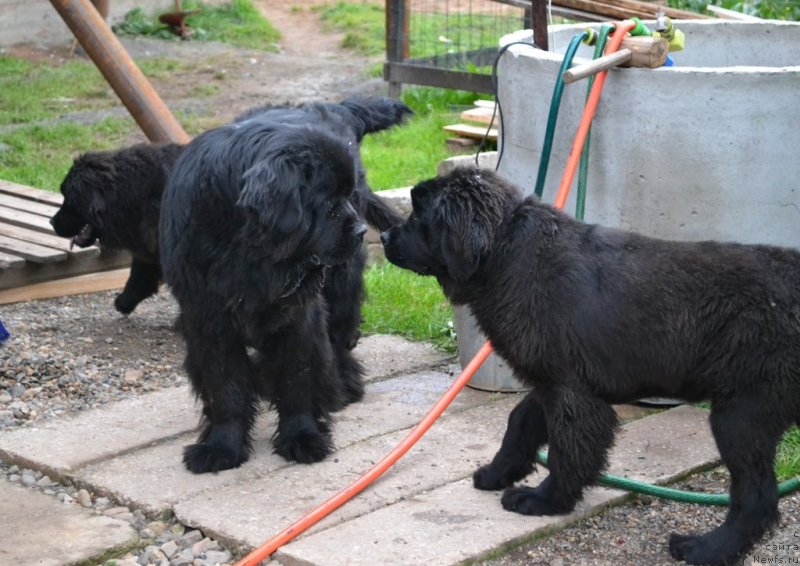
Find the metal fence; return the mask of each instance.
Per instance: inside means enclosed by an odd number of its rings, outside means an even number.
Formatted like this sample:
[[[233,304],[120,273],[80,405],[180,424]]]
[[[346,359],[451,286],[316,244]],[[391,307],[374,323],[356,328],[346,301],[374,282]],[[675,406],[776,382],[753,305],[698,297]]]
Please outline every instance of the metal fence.
[[[389,95],[398,96],[403,83],[441,87],[488,93],[492,92],[490,69],[498,49],[498,42],[502,36],[515,31],[533,28],[535,23],[546,26],[544,0],[386,0],[386,23],[387,60],[384,69],[384,77],[389,83]]]

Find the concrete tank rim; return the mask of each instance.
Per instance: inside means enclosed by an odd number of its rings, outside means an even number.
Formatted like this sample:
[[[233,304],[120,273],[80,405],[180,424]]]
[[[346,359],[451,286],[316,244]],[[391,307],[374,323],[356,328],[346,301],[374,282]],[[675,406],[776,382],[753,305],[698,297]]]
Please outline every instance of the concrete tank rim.
[[[763,66],[746,65],[715,67],[686,65],[653,69],[626,68],[625,71],[652,72],[675,74],[697,73],[702,74],[727,74],[731,73],[751,75],[787,75],[800,74],[800,64],[798,65]],[[503,48],[514,42],[526,43],[530,46],[524,50],[520,44],[508,47],[508,51],[519,57],[531,57],[560,65],[563,60],[563,54],[558,52],[545,51],[533,46],[532,39],[533,33],[532,29],[523,29],[500,37],[499,47]],[[677,28],[686,25],[700,27],[713,26],[753,28],[775,27],[796,28],[800,33],[800,22],[778,20],[746,21],[704,19],[702,20],[679,20],[676,24]],[[585,22],[574,24],[558,24],[548,26],[548,34],[574,31],[575,35],[588,28],[598,29],[603,22]],[[589,59],[576,56],[575,63],[587,62]],[[645,24],[654,23],[654,20],[643,20]]]

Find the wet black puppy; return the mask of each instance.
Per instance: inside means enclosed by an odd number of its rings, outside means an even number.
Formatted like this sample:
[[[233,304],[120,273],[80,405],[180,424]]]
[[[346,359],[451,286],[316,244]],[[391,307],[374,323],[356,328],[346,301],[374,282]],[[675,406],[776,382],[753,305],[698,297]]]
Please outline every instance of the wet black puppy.
[[[118,150],[86,153],[76,159],[59,188],[65,200],[50,221],[57,235],[71,239],[74,246],[89,247],[99,240],[101,246],[108,249],[127,250],[132,256],[130,275],[123,290],[115,299],[115,309],[124,314],[130,314],[139,303],[157,292],[161,279],[158,243],[158,226],[160,205],[168,174],[184,147],[176,144],[140,144]]]
[[[195,391],[202,401],[205,426],[198,443],[185,449],[184,462],[189,470],[198,473],[234,468],[246,461],[251,450],[251,434],[260,398],[266,398],[278,409],[279,423],[273,440],[275,452],[290,460],[309,463],[321,460],[333,449],[330,431],[331,413],[363,397],[362,370],[350,351],[358,338],[363,285],[365,219],[384,230],[401,219],[369,190],[359,155],[359,143],[364,135],[396,125],[410,112],[404,104],[387,98],[357,98],[338,104],[316,104],[258,109],[223,127],[204,133],[189,144],[172,173],[162,205],[161,242],[163,274],[180,304],[187,350],[185,366]]]
[[[776,247],[710,242],[689,243],[665,241],[582,223],[532,197],[524,200],[519,189],[488,170],[464,169],[419,184],[412,190],[413,212],[407,222],[382,234],[386,257],[398,266],[436,277],[452,303],[468,305],[482,330],[519,379],[534,388],[511,413],[502,446],[491,463],[474,472],[474,485],[480,489],[506,489],[501,502],[506,509],[535,516],[571,512],[586,487],[595,483],[606,465],[618,421],[610,404],[654,396],[711,401],[710,424],[722,458],[731,473],[731,506],[724,524],[704,534],[673,534],[668,545],[672,556],[694,564],[728,564],[762,536],[778,518],[777,491],[773,468],[776,446],[783,432],[800,418],[800,252]],[[549,476],[536,487],[510,487],[534,470],[535,453],[548,442]]]

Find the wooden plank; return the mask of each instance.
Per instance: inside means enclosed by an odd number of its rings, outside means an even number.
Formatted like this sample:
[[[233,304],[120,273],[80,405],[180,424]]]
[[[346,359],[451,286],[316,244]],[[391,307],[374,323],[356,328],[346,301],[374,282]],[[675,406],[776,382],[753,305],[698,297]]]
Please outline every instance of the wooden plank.
[[[100,249],[96,246],[84,248],[75,247],[70,251],[70,240],[67,238],[63,238],[51,233],[49,234],[3,223],[0,223],[0,235],[9,237],[66,252],[73,256],[95,256],[100,254]]]
[[[130,257],[129,253],[104,250],[101,254],[94,256],[84,256],[72,257],[63,262],[39,264],[26,261],[23,269],[6,270],[0,277],[0,289],[10,289],[48,281],[90,273],[99,272],[130,266]]]
[[[0,304],[9,304],[19,302],[101,291],[122,289],[129,276],[129,269],[125,268],[73,277],[58,279],[11,289],[0,290]]]
[[[491,123],[494,127],[498,127],[498,117],[493,108],[477,107],[461,112],[460,116],[461,120],[477,122],[487,125]]]
[[[54,233],[49,223],[49,219],[43,216],[38,215],[0,206],[0,222],[2,222],[35,230],[47,233]]]
[[[479,99],[474,102],[474,106],[484,108],[493,108],[496,106],[496,102],[491,100],[490,100]]]
[[[490,129],[488,135],[486,135],[487,131],[486,127],[482,127],[465,124],[454,124],[456,125],[445,126],[443,129],[448,132],[464,137],[479,139],[483,139],[485,135],[488,140],[495,141],[497,140],[498,130],[495,128]]]
[[[732,10],[726,9],[710,4],[708,4],[705,9],[711,12],[720,18],[743,21],[756,22],[763,22],[764,19]]]
[[[559,6],[602,15],[611,18],[625,19],[635,16],[645,19],[653,19],[658,9],[662,7],[666,15],[672,19],[708,19],[710,16],[689,11],[659,6],[658,4],[636,0],[554,0],[553,4]]]
[[[23,258],[2,252],[0,252],[0,269],[6,270],[7,269],[20,269],[25,266],[26,262]]]
[[[49,219],[58,211],[59,207],[52,204],[39,202],[6,194],[0,193],[0,206],[23,211],[44,216]]]
[[[0,235],[0,252],[6,252],[36,263],[45,263],[56,262],[65,260],[68,256],[67,252],[41,246],[31,243]]]
[[[39,202],[53,204],[59,207],[63,201],[63,197],[60,193],[48,191],[27,186],[0,179],[0,193],[4,193]]]

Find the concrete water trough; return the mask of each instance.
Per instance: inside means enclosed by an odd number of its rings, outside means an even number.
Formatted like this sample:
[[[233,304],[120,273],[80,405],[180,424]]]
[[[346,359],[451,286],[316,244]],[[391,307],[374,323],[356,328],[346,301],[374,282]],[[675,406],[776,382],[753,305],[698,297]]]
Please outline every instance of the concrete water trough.
[[[585,220],[666,239],[691,240],[710,239],[800,247],[800,22],[744,22],[705,20],[674,22],[686,37],[684,50],[671,54],[675,66],[655,69],[619,68],[610,70],[592,127]],[[549,53],[532,47],[530,29],[502,37],[501,46],[520,41],[528,43],[510,46],[498,64],[498,96],[504,115],[499,143],[502,150],[499,172],[533,194],[554,85],[569,40],[588,26],[583,24],[551,26]],[[566,85],[561,104],[543,199],[553,203],[586,98],[586,80]],[[490,358],[483,378],[477,377],[477,386],[509,390],[516,382]],[[593,48],[581,45],[573,64],[589,61]],[[461,353],[462,359],[478,348],[484,339],[478,335]],[[576,190],[573,185],[565,210],[574,215]]]

